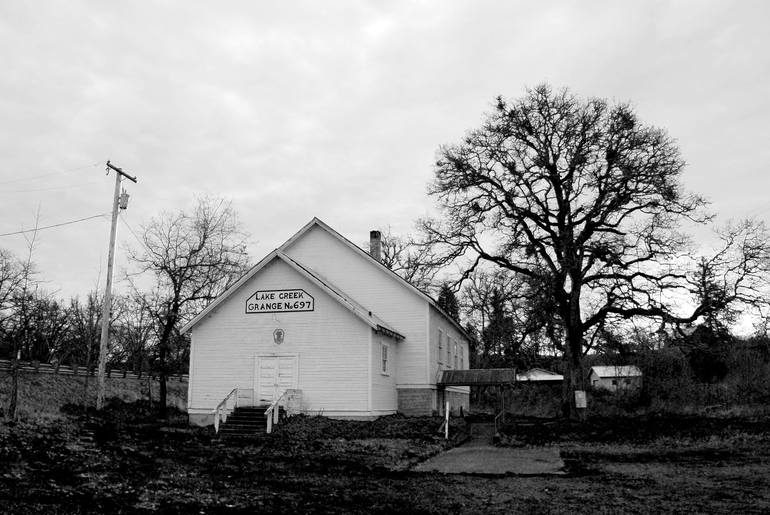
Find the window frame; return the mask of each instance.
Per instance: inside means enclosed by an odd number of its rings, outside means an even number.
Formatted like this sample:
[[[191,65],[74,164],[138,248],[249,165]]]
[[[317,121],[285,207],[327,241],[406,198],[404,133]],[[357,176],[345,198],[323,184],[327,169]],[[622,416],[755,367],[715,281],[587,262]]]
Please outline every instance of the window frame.
[[[444,332],[440,327],[438,330],[438,337],[437,362],[440,368],[443,364],[443,348]]]
[[[380,371],[381,375],[390,376],[390,351],[389,349],[390,345],[386,342],[380,339]]]

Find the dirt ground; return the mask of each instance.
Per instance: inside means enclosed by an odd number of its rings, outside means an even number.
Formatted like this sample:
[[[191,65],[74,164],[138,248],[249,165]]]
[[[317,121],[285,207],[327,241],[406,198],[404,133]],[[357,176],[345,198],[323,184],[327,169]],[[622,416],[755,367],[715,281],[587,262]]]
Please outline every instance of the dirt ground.
[[[252,442],[218,440],[209,430],[188,429],[181,414],[167,423],[157,422],[141,405],[116,403],[100,416],[70,407],[64,420],[50,425],[0,424],[0,512],[7,513],[396,513],[470,513],[651,512],[766,513],[770,511],[770,418],[731,418],[653,417],[620,420],[596,419],[583,426],[540,420],[520,420],[506,443],[510,445],[558,445],[567,467],[565,476],[517,477],[486,477],[412,472],[412,466],[449,446],[437,436],[439,420],[392,416],[373,422],[339,422],[317,417],[295,417],[273,434]],[[454,420],[453,431],[462,437],[463,421]]]

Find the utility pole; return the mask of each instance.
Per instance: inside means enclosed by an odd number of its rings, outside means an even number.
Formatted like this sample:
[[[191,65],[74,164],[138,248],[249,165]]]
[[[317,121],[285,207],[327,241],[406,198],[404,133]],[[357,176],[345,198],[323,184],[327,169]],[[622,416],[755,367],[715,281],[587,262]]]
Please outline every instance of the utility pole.
[[[129,175],[119,168],[111,164],[109,159],[106,164],[108,176],[111,169],[115,172],[115,179],[109,247],[106,285],[102,309],[102,321],[98,367],[98,379],[96,409],[101,410],[104,404],[105,388],[105,377],[107,356],[109,348],[109,329],[111,314],[111,293],[113,270],[114,252],[118,214],[119,207],[125,210],[128,196],[124,191],[125,200],[121,202],[120,184],[123,176],[136,183],[136,178]]]

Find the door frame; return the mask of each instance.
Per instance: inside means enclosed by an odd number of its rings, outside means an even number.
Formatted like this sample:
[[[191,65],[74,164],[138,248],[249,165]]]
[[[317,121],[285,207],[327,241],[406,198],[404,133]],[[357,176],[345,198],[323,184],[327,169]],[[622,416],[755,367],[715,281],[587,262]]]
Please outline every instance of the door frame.
[[[296,389],[299,383],[298,379],[299,369],[299,353],[264,353],[260,354],[256,354],[254,361],[253,386],[255,404],[260,404],[260,392],[259,388],[260,382],[260,362],[262,358],[294,358],[294,365],[292,385],[291,388]]]

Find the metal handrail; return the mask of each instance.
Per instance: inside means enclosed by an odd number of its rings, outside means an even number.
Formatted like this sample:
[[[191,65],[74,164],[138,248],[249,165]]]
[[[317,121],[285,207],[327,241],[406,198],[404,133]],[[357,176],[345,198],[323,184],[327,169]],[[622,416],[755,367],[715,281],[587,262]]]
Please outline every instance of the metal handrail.
[[[505,416],[506,412],[507,411],[503,410],[495,416],[494,421],[495,434],[499,433],[498,426],[498,419]],[[504,419],[503,422],[504,424]]]
[[[287,392],[286,390],[275,400],[274,400],[265,412],[266,420],[266,433],[271,433],[273,425],[278,424],[280,411],[279,404],[284,398]]]
[[[219,431],[220,422],[226,422],[227,416],[237,407],[238,401],[238,387],[236,387],[219,403],[214,411],[214,424],[215,432],[218,433]],[[234,397],[233,408],[228,408],[227,404],[231,397]]]

